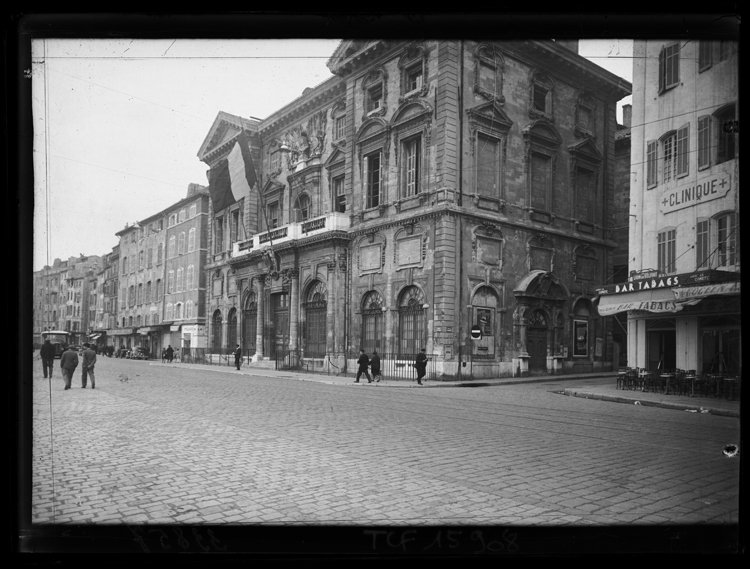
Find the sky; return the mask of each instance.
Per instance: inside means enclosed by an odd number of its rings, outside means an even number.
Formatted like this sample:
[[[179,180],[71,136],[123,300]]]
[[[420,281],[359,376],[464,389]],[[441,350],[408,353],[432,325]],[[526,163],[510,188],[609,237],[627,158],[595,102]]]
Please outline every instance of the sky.
[[[186,196],[188,183],[207,185],[206,166],[196,155],[219,111],[263,119],[301,95],[305,88],[315,86],[332,76],[325,65],[341,40],[301,40],[41,39],[32,41],[32,105],[34,136],[34,270],[77,255],[105,255],[119,242],[115,234],[126,226],[161,211]],[[578,53],[626,80],[632,81],[632,40],[581,40]],[[622,120],[621,105],[631,101],[629,96],[618,104],[618,121]]]

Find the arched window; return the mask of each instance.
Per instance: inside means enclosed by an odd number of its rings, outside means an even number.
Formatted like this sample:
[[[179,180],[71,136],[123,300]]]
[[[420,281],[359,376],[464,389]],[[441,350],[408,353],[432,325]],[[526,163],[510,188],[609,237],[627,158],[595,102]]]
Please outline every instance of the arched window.
[[[177,303],[175,306],[175,320],[179,320],[183,318],[183,314],[182,307],[183,307],[182,303]]]
[[[186,307],[185,318],[190,320],[193,316],[193,302],[194,301],[190,300],[186,302]]]
[[[175,249],[176,237],[172,235],[169,239],[168,252],[168,258],[171,258],[175,256]]]
[[[256,350],[257,320],[257,302],[255,293],[251,292],[246,299],[243,316],[243,354],[254,355]]]
[[[370,291],[364,296],[362,306],[362,322],[363,326],[362,335],[362,347],[368,354],[372,354],[376,350],[382,351],[384,346],[383,309],[384,303],[380,294],[375,291]]]
[[[196,216],[197,209],[197,205],[196,204],[192,204],[190,207],[189,212],[189,218],[192,218]]]
[[[186,290],[193,290],[194,267],[194,265],[189,265],[187,269],[186,286]]]
[[[402,292],[399,302],[399,356],[414,356],[426,345],[426,327],[425,323],[426,317],[426,311],[424,307],[424,295],[421,289],[415,286],[410,286]]]
[[[212,347],[215,354],[222,346],[222,318],[221,311],[217,310],[213,313],[212,322]]]
[[[166,320],[169,321],[173,320],[174,314],[173,315],[174,308],[172,303],[168,303],[166,309]]]
[[[228,319],[227,338],[227,347],[230,349],[234,349],[237,344],[237,312],[235,308],[232,308],[229,313]]]
[[[326,324],[327,302],[327,292],[324,284],[319,281],[315,281],[308,290],[304,307],[306,316],[305,339],[305,355],[311,357],[324,357],[326,352],[326,344],[327,328]]]

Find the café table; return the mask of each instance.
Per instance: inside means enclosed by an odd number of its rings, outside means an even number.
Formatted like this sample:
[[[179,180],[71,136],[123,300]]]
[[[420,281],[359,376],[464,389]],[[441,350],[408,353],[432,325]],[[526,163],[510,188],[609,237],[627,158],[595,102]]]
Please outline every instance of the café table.
[[[619,369],[617,376],[617,389],[625,389],[627,385],[627,378],[629,370],[625,369]]]
[[[685,376],[685,379],[690,382],[691,388],[690,396],[692,397],[695,396],[695,385],[697,378],[696,374],[689,374]]]
[[[739,379],[735,377],[723,377],[723,387],[726,400],[727,399],[734,399],[739,383]]]
[[[718,397],[720,393],[723,394],[724,388],[723,382],[724,376],[723,374],[719,374],[709,373],[707,376],[708,381],[713,384],[716,396]]]
[[[669,395],[670,383],[676,378],[676,374],[672,373],[660,373],[660,377],[662,381],[662,392]]]

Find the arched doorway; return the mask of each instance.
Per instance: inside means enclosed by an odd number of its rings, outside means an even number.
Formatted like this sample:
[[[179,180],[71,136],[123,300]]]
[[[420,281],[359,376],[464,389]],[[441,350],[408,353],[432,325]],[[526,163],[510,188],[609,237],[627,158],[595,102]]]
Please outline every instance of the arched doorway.
[[[364,297],[362,305],[362,348],[368,354],[372,354],[376,349],[383,353],[384,345],[383,310],[384,303],[380,294],[376,291],[370,291]]]
[[[237,344],[237,324],[238,326],[237,312],[235,308],[232,308],[229,313],[228,319],[227,338],[227,342],[226,344],[228,349],[234,350]]]
[[[327,292],[324,284],[319,281],[315,281],[309,288],[304,305],[305,313],[305,356],[310,357],[325,357],[326,351],[327,321]]]
[[[243,330],[242,341],[243,354],[247,356],[255,355],[256,349],[257,323],[257,299],[255,293],[251,292],[246,299],[243,314]]]
[[[528,324],[526,332],[526,339],[527,351],[529,355],[529,369],[533,371],[547,371],[548,331],[548,322],[546,314],[541,310],[536,309],[532,312],[528,319]]]
[[[216,310],[213,315],[212,320],[212,348],[214,353],[219,352],[222,345],[222,316],[220,310]]]

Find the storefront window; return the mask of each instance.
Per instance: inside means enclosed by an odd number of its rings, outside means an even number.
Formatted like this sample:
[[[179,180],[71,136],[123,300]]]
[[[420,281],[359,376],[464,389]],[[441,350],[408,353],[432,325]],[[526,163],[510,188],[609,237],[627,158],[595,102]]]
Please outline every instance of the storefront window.
[[[588,356],[588,321],[574,320],[574,356]]]

